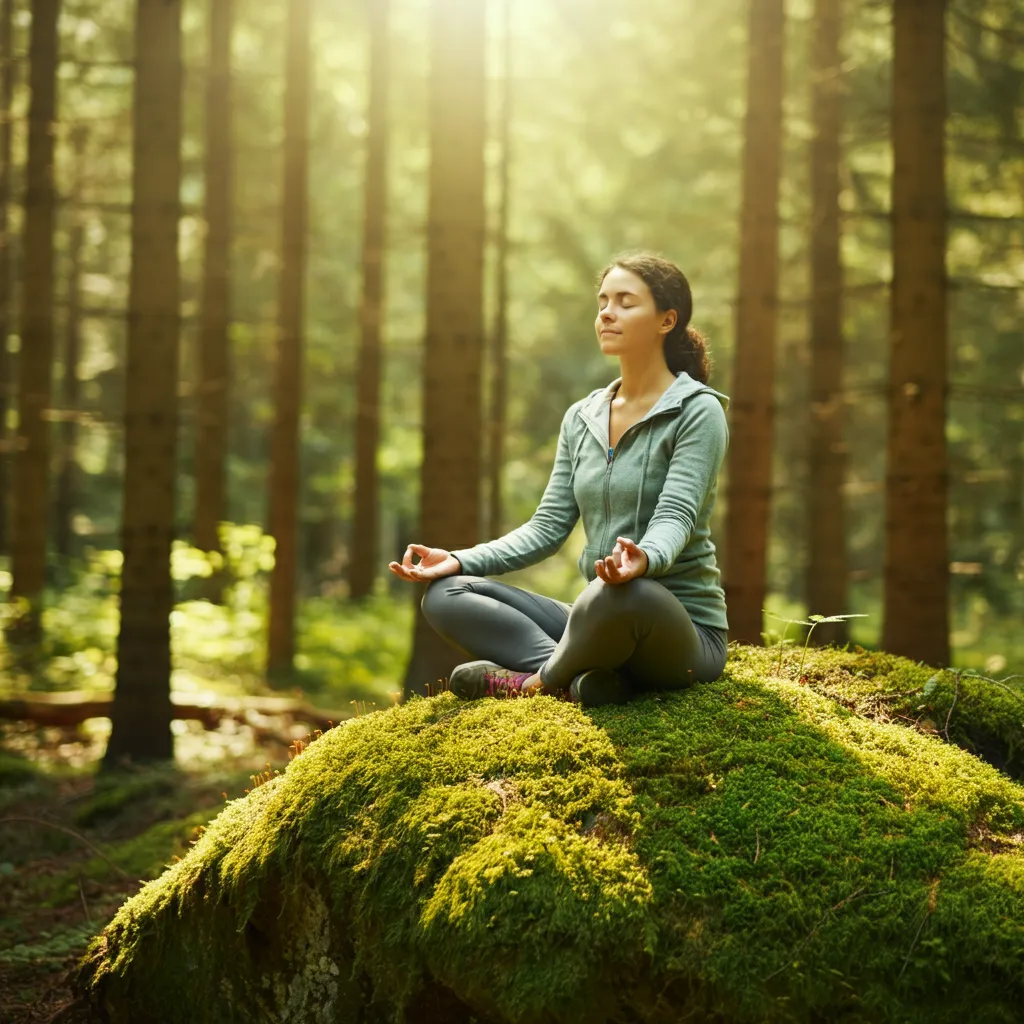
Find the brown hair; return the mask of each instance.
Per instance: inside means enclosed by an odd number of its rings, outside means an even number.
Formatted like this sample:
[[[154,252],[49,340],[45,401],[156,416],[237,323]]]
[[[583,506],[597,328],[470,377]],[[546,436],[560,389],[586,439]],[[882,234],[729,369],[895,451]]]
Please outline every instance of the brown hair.
[[[642,279],[649,288],[659,311],[675,310],[678,318],[676,324],[664,339],[664,354],[669,370],[674,373],[685,371],[693,378],[707,384],[710,375],[711,363],[704,337],[690,323],[693,304],[691,288],[684,274],[674,263],[649,253],[627,253],[614,258],[599,276],[599,285],[613,268],[618,267],[633,273]]]

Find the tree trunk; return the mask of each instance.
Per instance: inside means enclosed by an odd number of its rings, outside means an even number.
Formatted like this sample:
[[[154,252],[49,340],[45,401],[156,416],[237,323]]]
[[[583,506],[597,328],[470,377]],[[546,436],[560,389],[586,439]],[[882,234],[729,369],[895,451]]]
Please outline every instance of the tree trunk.
[[[480,521],[482,312],[485,220],[484,195],[485,88],[484,65],[485,5],[454,0],[432,0],[431,37],[430,163],[428,223],[427,316],[424,368],[423,433],[424,455],[421,468],[420,529],[421,542],[452,548],[476,543]],[[405,694],[420,692],[450,671],[456,660],[454,651],[431,630],[418,610],[413,649],[404,684]]]
[[[382,352],[381,332],[383,301],[388,132],[389,38],[389,0],[369,0],[367,5],[370,23],[370,68],[363,246],[363,290],[360,314],[361,336],[356,382],[356,457],[354,517],[349,555],[350,596],[358,600],[370,594],[378,572],[379,538],[379,474],[377,464],[381,414],[380,399]]]
[[[502,91],[499,118],[499,141],[501,152],[499,171],[499,198],[495,264],[496,280],[495,320],[492,329],[490,371],[490,399],[486,429],[488,441],[487,469],[489,480],[488,499],[487,534],[491,539],[502,534],[504,444],[507,414],[508,273],[511,110],[511,22],[512,0],[504,0]]]
[[[843,391],[842,270],[840,250],[839,188],[840,134],[843,79],[840,48],[842,0],[817,0],[814,15],[812,62],[812,117],[815,132],[811,144],[812,219],[810,244],[811,266],[811,381],[809,431],[810,466],[808,502],[809,552],[806,586],[809,614],[833,615],[847,612],[847,565],[843,485],[845,476],[846,448],[843,435]],[[847,623],[825,623],[815,629],[812,637],[819,644],[847,642]]]
[[[219,525],[226,517],[225,461],[227,450],[229,416],[228,401],[229,393],[230,253],[233,158],[231,104],[231,42],[233,19],[233,0],[210,0],[208,76],[206,86],[205,162],[205,210],[206,228],[200,321],[199,383],[197,400],[196,499],[194,542],[197,548],[209,552],[220,552]]]
[[[16,466],[13,492],[12,595],[29,599],[30,611],[25,623],[33,635],[38,628],[37,613],[45,582],[47,527],[49,520],[48,483],[51,436],[50,416],[53,361],[53,282],[55,201],[54,180],[54,131],[56,116],[59,0],[40,0],[33,4],[30,50],[30,94],[23,244],[24,251],[19,364],[19,409]]]
[[[83,126],[77,126],[72,135],[72,148],[74,155],[75,178],[71,198],[71,224],[68,245],[67,303],[65,325],[65,344],[60,426],[60,467],[57,482],[55,548],[65,569],[75,553],[73,522],[76,494],[77,454],[77,420],[79,399],[78,366],[80,357],[81,305],[81,267],[84,238],[84,216],[80,208],[86,135]]]
[[[123,517],[123,562],[117,682],[111,717],[113,728],[104,760],[109,766],[125,759],[160,760],[173,756],[170,690],[170,615],[172,608],[170,557],[174,528],[175,462],[179,325],[179,274],[178,251],[180,148],[182,119],[181,0],[137,0],[133,142],[133,181],[125,413],[125,471]]]
[[[944,134],[946,114],[944,4],[941,0],[895,0],[892,131],[893,147],[892,210],[893,279],[891,306],[889,389],[889,428],[887,453],[883,647],[892,652],[936,665],[949,664],[947,496],[948,480],[945,415],[947,389],[946,208],[944,164]]]
[[[778,286],[778,208],[782,120],[784,0],[749,0],[749,56],[741,212],[739,273],[731,415],[731,447],[728,472],[725,566],[731,638],[747,643],[760,643],[766,590],[767,553],[772,473],[773,404]]]
[[[11,457],[7,419],[14,395],[13,378],[13,363],[7,345],[12,320],[11,309],[11,268],[8,214],[11,186],[12,131],[12,102],[14,82],[14,70],[12,36],[13,0],[0,0],[0,555],[7,554],[9,546],[9,513],[11,470]]]
[[[281,258],[278,299],[278,333],[275,380],[275,419],[271,439],[269,483],[270,532],[276,540],[275,561],[271,579],[268,660],[268,675],[278,677],[291,671],[294,658],[295,593],[297,569],[297,510],[300,485],[298,428],[302,394],[303,302],[306,254],[310,31],[310,0],[289,0],[287,34],[284,161]]]

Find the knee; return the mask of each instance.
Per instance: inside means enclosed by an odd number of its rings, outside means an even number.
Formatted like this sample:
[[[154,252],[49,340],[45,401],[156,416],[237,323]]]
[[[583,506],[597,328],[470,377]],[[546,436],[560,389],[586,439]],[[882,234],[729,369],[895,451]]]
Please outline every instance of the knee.
[[[443,618],[452,598],[466,589],[463,582],[463,577],[456,575],[434,580],[429,583],[421,600],[421,608],[428,621],[433,623]]]
[[[643,578],[638,578],[623,584],[610,585],[599,579],[591,582],[577,601],[581,606],[580,610],[595,618],[614,617],[637,613],[647,608],[663,596],[664,588],[654,580]]]

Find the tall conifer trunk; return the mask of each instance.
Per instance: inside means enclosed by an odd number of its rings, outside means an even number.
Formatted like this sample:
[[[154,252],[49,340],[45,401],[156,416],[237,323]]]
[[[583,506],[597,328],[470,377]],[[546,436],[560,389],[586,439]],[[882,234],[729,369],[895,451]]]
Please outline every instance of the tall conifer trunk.
[[[484,4],[462,0],[433,0],[431,18],[430,166],[428,224],[427,319],[424,367],[423,435],[424,453],[421,469],[420,537],[423,543],[452,549],[477,542],[481,505],[481,388],[483,340],[482,307],[485,221],[484,198],[485,81],[484,74]],[[412,653],[404,684],[405,693],[422,692],[428,684],[449,673],[457,659],[452,649],[434,633],[418,610]]]
[[[810,245],[811,269],[811,397],[809,425],[810,465],[808,500],[809,554],[806,584],[808,610],[810,614],[833,615],[847,612],[847,562],[843,487],[847,454],[843,434],[843,390],[842,271],[840,250],[839,181],[842,69],[840,49],[842,0],[815,0],[812,53],[812,119],[815,131],[811,144],[812,219]],[[848,632],[845,623],[826,623],[816,628],[812,636],[820,644],[845,642]]]
[[[228,391],[229,386],[230,256],[233,158],[231,104],[231,44],[234,0],[209,0],[209,51],[206,93],[205,160],[205,207],[206,229],[201,306],[199,378],[197,410],[195,546],[211,553],[220,550],[218,526],[226,517],[225,464],[229,424]]]
[[[505,456],[504,444],[507,416],[508,281],[511,114],[511,59],[512,47],[511,24],[512,0],[504,0],[502,90],[499,117],[499,143],[500,147],[498,220],[496,235],[495,271],[496,279],[495,311],[491,342],[490,377],[490,398],[486,426],[488,445],[487,453],[488,495],[487,536],[493,538],[501,534],[503,503],[502,481]]]
[[[45,581],[47,525],[50,520],[48,500],[54,336],[53,309],[55,193],[54,174],[54,131],[56,116],[59,0],[37,0],[32,6],[30,54],[30,88],[23,244],[23,273],[19,365],[19,411],[14,485],[13,489],[12,594],[29,600],[32,611],[27,622],[32,633],[38,627],[36,616]]]
[[[275,677],[292,670],[295,647],[294,623],[297,568],[297,513],[300,487],[298,430],[302,396],[303,340],[303,304],[306,256],[310,30],[310,0],[288,0],[287,31],[284,161],[281,252],[278,300],[278,332],[275,373],[275,420],[271,437],[269,515],[270,532],[276,540],[275,561],[271,579],[268,661],[268,673]]]
[[[739,273],[731,415],[731,440],[728,472],[725,571],[731,639],[760,644],[766,588],[767,553],[772,475],[773,403],[778,293],[778,208],[782,121],[784,0],[750,0],[748,41],[749,55],[741,211]]]
[[[81,347],[81,290],[82,254],[85,232],[84,212],[80,209],[86,134],[84,127],[78,124],[72,134],[72,148],[74,155],[74,184],[72,189],[67,261],[67,298],[60,429],[60,466],[57,482],[55,542],[57,552],[65,568],[75,553],[73,522],[76,496],[77,464],[77,423],[79,399],[78,370]]]
[[[363,282],[360,316],[361,337],[356,380],[356,450],[355,505],[349,567],[350,597],[358,599],[370,594],[379,570],[379,475],[377,461],[381,421],[382,328],[387,177],[389,66],[389,0],[369,0],[367,5],[370,29],[370,68],[367,151],[365,170],[363,246],[362,258]]]
[[[125,467],[123,521],[123,561],[117,683],[111,715],[112,729],[105,759],[111,765],[126,757],[135,760],[160,760],[172,757],[170,682],[171,547],[174,531],[179,331],[180,324],[178,242],[181,125],[182,121],[181,0],[137,0],[133,132],[133,184],[125,410]]]
[[[947,212],[944,166],[944,134],[946,117],[944,0],[894,0],[894,43],[892,133],[894,156],[892,202],[893,283],[891,305],[889,386],[889,431],[887,452],[883,646],[889,651],[936,665],[949,664],[947,495],[948,470],[945,428],[948,362],[945,253]]]
[[[11,480],[11,449],[7,420],[14,396],[13,361],[6,345],[12,322],[11,301],[11,241],[9,233],[8,210],[11,187],[12,127],[12,101],[14,82],[14,70],[12,40],[13,0],[0,0],[0,555],[6,554],[9,546],[9,515]]]

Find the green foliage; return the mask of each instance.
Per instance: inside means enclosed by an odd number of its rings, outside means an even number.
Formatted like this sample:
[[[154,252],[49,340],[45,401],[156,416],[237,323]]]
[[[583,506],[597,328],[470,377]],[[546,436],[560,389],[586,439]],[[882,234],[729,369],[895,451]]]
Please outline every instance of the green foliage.
[[[413,1020],[426,987],[440,985],[466,1011],[508,1021],[713,1018],[738,1022],[828,1019],[881,1022],[1012,1021],[1024,992],[1024,790],[968,753],[935,737],[849,709],[872,687],[896,694],[917,678],[913,663],[845,652],[808,650],[805,675],[833,686],[834,698],[771,672],[771,652],[740,648],[719,682],[591,712],[554,700],[458,702],[448,694],[352,720],[313,743],[285,771],[225,808],[187,856],[128,902],[91,950],[80,979],[93,998],[138,1014],[173,1005],[172,1020],[383,1019],[404,1007]]]
[[[268,582],[273,563],[273,540],[253,525],[224,524],[221,534],[224,555],[204,553],[180,541],[174,543],[171,566],[178,601],[171,617],[173,668],[172,688],[180,692],[214,691],[223,693],[260,692],[264,687]],[[357,605],[338,597],[311,597],[298,606],[298,649],[293,684],[329,706],[345,707],[350,699],[386,706],[395,679],[400,678],[411,640],[412,589],[394,598],[381,594]],[[0,664],[10,689],[111,691],[115,685],[120,551],[91,551],[81,573],[67,587],[47,594],[42,645],[30,652],[14,646],[0,634]],[[18,613],[16,603],[0,604],[0,623]],[[218,582],[219,602],[207,600],[213,581]]]

